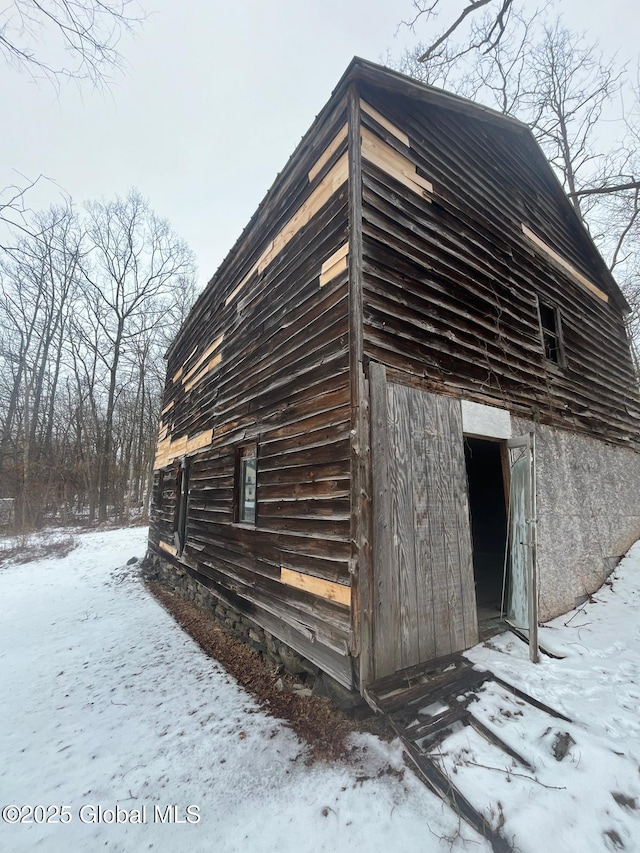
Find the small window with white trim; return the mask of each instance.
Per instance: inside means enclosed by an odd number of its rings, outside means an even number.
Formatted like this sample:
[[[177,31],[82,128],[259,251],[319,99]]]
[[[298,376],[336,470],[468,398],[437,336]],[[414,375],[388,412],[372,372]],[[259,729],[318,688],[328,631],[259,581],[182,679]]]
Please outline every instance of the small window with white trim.
[[[238,449],[237,472],[237,493],[238,497],[237,508],[237,522],[255,525],[257,513],[257,444],[243,446]]]

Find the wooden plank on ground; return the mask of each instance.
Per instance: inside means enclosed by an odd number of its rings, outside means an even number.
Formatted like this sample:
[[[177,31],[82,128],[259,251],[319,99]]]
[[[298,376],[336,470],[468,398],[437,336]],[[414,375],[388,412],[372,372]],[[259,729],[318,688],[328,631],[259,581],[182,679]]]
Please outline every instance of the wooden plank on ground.
[[[486,726],[471,713],[469,713],[468,722],[477,732],[527,769],[531,771],[535,771],[535,767],[526,759],[502,740],[496,733]]]
[[[459,653],[454,653],[426,662],[421,663],[403,670],[388,675],[377,680],[369,686],[369,690],[377,696],[384,696],[404,687],[410,686],[423,676],[432,674],[439,671],[445,671],[448,667],[453,666],[457,668],[469,666],[469,661]]]
[[[491,677],[490,672],[464,668],[445,673],[440,676],[429,679],[423,687],[423,692],[420,700],[423,708],[435,702],[451,700],[464,693],[474,691]]]
[[[424,708],[439,699],[470,690],[489,678],[487,671],[474,670],[468,662],[461,662],[460,665],[441,673],[430,675],[424,674],[418,682],[402,690],[382,696],[375,694],[382,710],[386,713],[394,713],[404,707],[420,703]]]
[[[436,733],[444,728],[448,728],[457,722],[461,722],[466,723],[470,715],[466,705],[463,704],[446,710],[430,719],[426,719],[404,729],[403,732],[403,737],[415,742]]]
[[[512,853],[513,848],[499,833],[490,826],[484,818],[472,805],[456,787],[451,780],[428,756],[422,755],[416,747],[409,742],[405,742],[407,753],[423,782],[442,799],[450,804],[454,810],[459,815],[490,842],[494,853]]]
[[[492,675],[492,680],[505,688],[519,698],[539,709],[559,719],[569,722],[573,722],[570,718],[541,702],[518,688],[495,675]]]

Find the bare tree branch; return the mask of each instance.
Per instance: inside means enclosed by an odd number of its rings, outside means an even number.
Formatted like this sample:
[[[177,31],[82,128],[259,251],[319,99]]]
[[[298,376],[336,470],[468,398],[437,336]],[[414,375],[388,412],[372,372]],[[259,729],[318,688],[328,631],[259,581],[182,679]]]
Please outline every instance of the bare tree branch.
[[[388,64],[431,85],[438,85],[512,115],[528,124],[560,179],[577,214],[590,233],[616,277],[633,311],[627,319],[630,335],[640,342],[640,129],[640,62],[634,86],[625,66],[619,66],[615,58],[604,56],[598,45],[565,28],[557,14],[558,0],[542,0],[541,8],[522,10],[522,0],[458,0],[452,23],[439,35],[407,51],[399,62]],[[455,4],[440,0],[413,0],[414,19],[401,23],[416,31],[418,23],[432,27],[441,12]],[[603,148],[603,138],[611,139],[613,128],[618,138]],[[606,135],[600,132],[607,122]]]
[[[494,2],[496,0],[468,0],[468,4],[449,27],[425,50],[419,58],[419,62],[425,62],[432,58],[470,16]],[[514,0],[499,0],[499,7],[492,18],[492,22],[480,40],[466,48],[466,53],[484,46],[488,48],[493,47],[498,44],[504,33],[506,25],[506,17]],[[424,16],[428,19],[436,16],[439,10],[440,0],[434,0],[428,6],[418,0],[414,0],[414,6],[417,10],[415,17],[407,25],[413,28],[418,19]]]
[[[12,0],[0,13],[0,54],[9,65],[29,74],[36,80],[44,78],[56,86],[64,78],[88,81],[95,86],[104,85],[113,71],[122,68],[123,61],[118,46],[123,34],[132,32],[145,19],[138,0],[45,0]]]
[[[627,258],[621,259],[620,255],[625,242],[635,226],[640,216],[640,187],[637,187],[633,199],[631,212],[627,217],[627,222],[619,236],[611,258],[610,266],[610,270],[613,271],[619,263]]]
[[[640,180],[634,180],[624,183],[610,186],[592,187],[573,191],[566,194],[570,197],[581,197],[593,195],[603,195],[617,193],[625,191],[640,189]]]

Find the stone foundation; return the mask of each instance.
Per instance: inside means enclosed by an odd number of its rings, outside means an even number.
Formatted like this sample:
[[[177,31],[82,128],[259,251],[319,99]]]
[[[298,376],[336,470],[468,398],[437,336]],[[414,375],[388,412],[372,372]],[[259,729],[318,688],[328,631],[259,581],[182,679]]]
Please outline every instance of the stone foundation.
[[[149,553],[145,562],[145,578],[157,582],[194,604],[213,618],[227,634],[241,641],[257,652],[274,671],[283,672],[297,679],[297,693],[329,697],[346,713],[360,719],[372,713],[358,692],[348,690],[293,649],[218,597],[210,590],[194,578],[183,568],[169,564],[156,555]]]

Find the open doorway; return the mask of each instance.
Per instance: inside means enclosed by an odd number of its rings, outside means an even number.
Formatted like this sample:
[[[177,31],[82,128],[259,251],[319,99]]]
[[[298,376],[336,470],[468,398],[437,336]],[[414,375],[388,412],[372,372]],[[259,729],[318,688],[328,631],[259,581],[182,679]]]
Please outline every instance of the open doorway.
[[[464,440],[473,548],[473,561],[478,620],[481,636],[485,635],[485,629],[497,626],[502,617],[501,608],[503,588],[503,577],[507,544],[507,517],[502,448],[500,442],[464,436]]]

